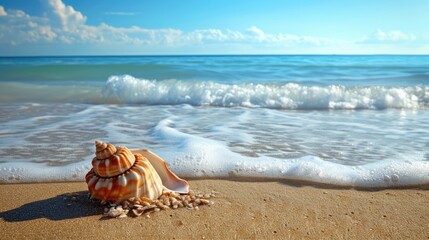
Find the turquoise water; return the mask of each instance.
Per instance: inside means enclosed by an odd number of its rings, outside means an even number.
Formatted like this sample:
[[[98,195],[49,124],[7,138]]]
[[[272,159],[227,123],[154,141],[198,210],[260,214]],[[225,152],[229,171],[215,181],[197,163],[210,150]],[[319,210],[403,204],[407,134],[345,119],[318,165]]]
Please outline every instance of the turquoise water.
[[[399,186],[429,183],[429,56],[295,56],[161,56],[0,58],[0,182],[83,181],[84,174],[89,170],[93,152],[93,142],[98,139],[135,148],[148,148],[166,159],[175,172],[184,177],[255,177],[296,179],[350,186]]]
[[[137,78],[161,81],[171,79],[182,80],[211,81],[225,83],[296,83],[306,85],[334,85],[338,84],[346,86],[403,86],[428,85],[428,76],[429,56],[397,56],[393,55],[373,56],[320,56],[302,55],[272,56],[145,56],[103,57],[39,57],[17,58],[0,58],[0,82],[12,81],[46,83],[55,84],[71,82],[90,85],[105,82],[108,77],[114,75],[131,75]]]

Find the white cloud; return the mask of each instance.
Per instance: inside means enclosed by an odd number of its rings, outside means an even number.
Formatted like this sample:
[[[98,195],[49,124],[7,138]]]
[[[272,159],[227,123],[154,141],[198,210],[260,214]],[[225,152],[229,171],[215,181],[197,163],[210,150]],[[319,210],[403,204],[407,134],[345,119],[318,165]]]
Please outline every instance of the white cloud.
[[[362,40],[359,42],[368,43],[391,43],[406,42],[410,42],[416,40],[416,36],[413,34],[404,33],[404,32],[397,30],[386,32],[382,30],[379,29],[375,31],[375,32],[368,36],[364,36]]]
[[[7,16],[7,14],[3,6],[0,6],[0,17],[3,16]]]
[[[60,21],[64,30],[68,31],[69,30],[84,25],[86,21],[86,17],[80,12],[75,10],[72,6],[67,6],[60,0],[48,0],[48,3],[51,8],[51,12],[53,16],[59,18]]]
[[[170,47],[191,46],[195,44],[232,43],[252,44],[256,42],[260,44],[275,44],[279,45],[308,44],[319,45],[337,43],[336,40],[286,34],[274,34],[266,33],[261,29],[255,26],[250,27],[244,32],[236,31],[228,29],[224,30],[218,29],[202,29],[186,32],[176,29],[146,29],[135,26],[127,28],[115,27],[104,23],[97,26],[93,26],[86,24],[86,16],[72,7],[66,5],[60,0],[46,0],[48,9],[45,17],[30,16],[22,11],[18,10],[9,15],[5,12],[6,18],[1,27],[4,32],[8,32],[7,37],[6,35],[0,36],[0,42],[5,43],[12,43],[17,45],[32,42],[60,42],[69,44],[78,43],[116,43],[142,45],[154,45]],[[130,13],[114,12],[108,13],[120,15]],[[17,19],[20,19],[19,24],[17,29]]]
[[[287,46],[296,45],[313,45],[317,46],[326,45],[342,45],[348,42],[343,40],[337,39],[327,38],[323,38],[311,36],[301,36],[297,35],[280,33],[274,34],[270,33],[266,33],[261,29],[255,26],[250,27],[246,30],[249,34],[244,37],[251,41],[257,41],[261,43],[267,43],[281,45],[289,45]]]
[[[256,40],[261,41],[263,41],[267,39],[267,36],[264,31],[255,26],[253,26],[247,29],[247,31],[252,35],[250,36],[254,36]]]
[[[247,37],[240,32],[228,29],[225,31],[218,29],[198,29],[200,30],[195,30],[187,33],[183,33],[179,36],[177,40],[183,44],[186,44],[186,42],[195,43],[202,43],[225,42],[237,42],[244,41]]]
[[[1,9],[5,12],[0,19],[0,32],[3,32],[0,36],[0,43],[8,44],[13,45],[19,45],[20,43],[27,42],[33,43],[40,42],[51,42],[57,35],[51,28],[48,24],[48,19],[39,17],[32,17],[24,12],[20,10],[10,10],[6,12],[3,7]]]
[[[416,39],[415,35],[398,31],[387,32],[378,30],[359,41],[343,40],[339,39],[281,33],[269,33],[256,26],[252,26],[242,31],[226,29],[199,29],[185,32],[179,29],[147,29],[136,26],[130,27],[116,27],[103,23],[97,26],[86,24],[87,17],[79,11],[65,4],[60,0],[44,0],[46,9],[42,16],[32,16],[20,10],[5,9],[0,5],[0,56],[11,49],[26,48],[30,50],[34,43],[39,47],[45,43],[46,49],[61,46],[70,46],[70,50],[77,45],[89,48],[108,49],[113,46],[120,50],[126,48],[133,49],[157,49],[165,52],[173,49],[194,49],[198,48],[203,51],[212,50],[230,51],[253,52],[264,53],[273,52],[284,53],[286,48],[289,52],[316,53],[350,53],[351,49],[359,53],[365,52],[377,43],[391,46],[398,46],[390,43],[412,42]],[[132,15],[138,13],[124,12],[107,12],[106,15]]]

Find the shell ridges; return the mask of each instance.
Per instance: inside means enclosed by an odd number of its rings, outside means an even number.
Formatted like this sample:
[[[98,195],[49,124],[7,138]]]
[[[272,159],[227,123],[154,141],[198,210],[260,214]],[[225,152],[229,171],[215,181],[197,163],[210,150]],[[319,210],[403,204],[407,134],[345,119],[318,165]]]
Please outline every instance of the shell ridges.
[[[138,149],[134,149],[130,150],[126,147],[122,146],[115,147],[113,144],[96,141],[96,156],[92,161],[93,168],[87,173],[85,179],[88,185],[88,189],[92,198],[98,199],[104,201],[111,201],[119,203],[130,198],[145,198],[155,200],[163,193],[164,188],[181,193],[187,193],[189,190],[189,184],[184,180],[176,176],[167,166],[165,161],[148,150]]]

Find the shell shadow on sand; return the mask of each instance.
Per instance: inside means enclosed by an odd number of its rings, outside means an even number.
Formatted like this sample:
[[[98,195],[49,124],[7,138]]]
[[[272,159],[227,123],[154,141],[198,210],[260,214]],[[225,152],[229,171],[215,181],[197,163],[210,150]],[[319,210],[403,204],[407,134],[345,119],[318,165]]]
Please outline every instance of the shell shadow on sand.
[[[1,218],[8,222],[16,222],[32,220],[43,218],[51,220],[63,220],[97,215],[101,215],[103,211],[103,207],[100,205],[95,203],[87,197],[88,193],[87,191],[80,191],[82,192],[77,192],[58,195],[58,196],[46,199],[25,204],[17,208],[6,211],[0,213],[0,218]]]

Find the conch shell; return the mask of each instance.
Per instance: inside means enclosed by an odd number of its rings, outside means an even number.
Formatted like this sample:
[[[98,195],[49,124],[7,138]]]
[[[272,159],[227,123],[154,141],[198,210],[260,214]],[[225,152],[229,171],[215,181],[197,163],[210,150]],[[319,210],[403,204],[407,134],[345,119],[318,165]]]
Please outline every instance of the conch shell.
[[[163,189],[185,194],[189,192],[189,186],[188,182],[176,176],[167,166],[165,161],[150,151],[141,149],[133,149],[131,150],[124,146],[115,147],[112,143],[104,143],[100,141],[96,141],[96,156],[92,161],[93,168],[87,173],[85,179],[87,183],[91,198],[107,201],[111,201],[119,203],[130,198],[146,198],[154,200],[158,198],[162,193]]]

